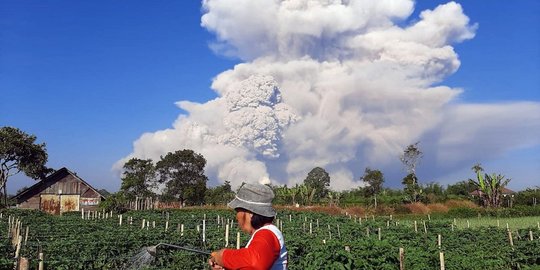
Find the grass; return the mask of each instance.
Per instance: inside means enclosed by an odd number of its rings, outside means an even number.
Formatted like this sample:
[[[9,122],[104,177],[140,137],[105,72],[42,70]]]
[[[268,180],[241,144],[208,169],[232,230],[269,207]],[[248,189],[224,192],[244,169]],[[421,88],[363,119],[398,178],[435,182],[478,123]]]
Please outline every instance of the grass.
[[[487,226],[500,227],[514,229],[537,228],[539,230],[540,216],[533,216],[531,217],[503,218],[489,217],[485,217],[465,219],[456,219],[456,224],[458,228],[467,228],[467,221],[469,222],[469,226],[473,228],[478,227],[489,227]]]
[[[519,229],[525,229],[530,228],[540,230],[540,216],[531,216],[527,217],[502,218],[492,217],[461,218],[450,219],[446,218],[435,218],[431,217],[432,220],[446,220],[450,223],[454,223],[455,227],[461,229],[467,228],[488,227],[495,227],[508,228],[512,230]],[[400,217],[399,222],[402,224],[410,226],[414,226],[415,219],[420,229],[423,220],[428,220],[428,215],[422,216],[414,215],[416,216],[408,216],[410,217],[402,216]]]

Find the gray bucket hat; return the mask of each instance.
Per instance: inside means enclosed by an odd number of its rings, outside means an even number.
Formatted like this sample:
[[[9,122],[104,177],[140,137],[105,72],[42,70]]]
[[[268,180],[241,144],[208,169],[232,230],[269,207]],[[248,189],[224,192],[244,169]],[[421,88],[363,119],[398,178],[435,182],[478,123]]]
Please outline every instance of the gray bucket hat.
[[[272,206],[272,199],[274,198],[274,194],[271,188],[265,185],[259,184],[245,183],[239,190],[236,195],[234,199],[228,203],[228,206],[234,209],[238,208],[242,208],[265,217],[276,217],[276,212]]]

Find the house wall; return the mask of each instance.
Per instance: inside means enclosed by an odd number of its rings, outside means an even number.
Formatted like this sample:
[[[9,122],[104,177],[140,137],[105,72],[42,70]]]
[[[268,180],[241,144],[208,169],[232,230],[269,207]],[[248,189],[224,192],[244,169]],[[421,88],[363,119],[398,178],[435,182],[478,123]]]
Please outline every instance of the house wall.
[[[50,199],[51,195],[57,195],[60,202],[69,197],[70,207],[65,209],[78,210],[82,209],[92,211],[97,210],[98,205],[101,200],[101,195],[87,185],[71,174],[68,174],[64,177],[52,184],[44,182],[44,185],[29,192],[33,192],[27,198],[18,202],[17,206],[20,208],[45,210],[51,213],[60,213],[60,208],[56,211],[53,209],[43,209],[43,204],[44,202],[41,195],[45,195]],[[78,205],[73,206],[72,203],[77,201],[78,198]],[[48,205],[47,208],[54,208],[55,206]],[[65,207],[61,207],[63,212]]]

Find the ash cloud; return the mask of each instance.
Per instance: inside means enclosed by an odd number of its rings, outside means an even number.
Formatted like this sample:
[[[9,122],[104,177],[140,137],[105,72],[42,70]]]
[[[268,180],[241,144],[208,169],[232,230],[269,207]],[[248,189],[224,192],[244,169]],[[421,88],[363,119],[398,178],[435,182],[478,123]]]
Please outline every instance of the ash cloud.
[[[219,96],[215,99],[202,104],[183,100],[176,104],[188,113],[179,116],[172,128],[142,135],[134,144],[133,153],[118,162],[117,167],[131,157],[157,159],[168,151],[190,148],[203,154],[208,161],[207,175],[221,182],[228,180],[235,186],[243,182],[271,182],[291,185],[302,181],[310,170],[317,166],[324,167],[332,177],[332,188],[340,190],[360,185],[358,179],[366,166],[381,168],[386,175],[402,171],[398,157],[406,146],[420,140],[426,156],[437,156],[429,163],[433,177],[461,166],[469,166],[475,149],[483,149],[483,155],[499,155],[511,149],[540,144],[540,118],[540,104],[531,102],[525,104],[460,104],[456,101],[462,90],[445,86],[434,86],[459,69],[460,61],[452,45],[473,38],[478,26],[470,21],[458,3],[451,2],[421,12],[419,18],[411,18],[414,8],[414,1],[318,0],[260,0],[204,0],[201,25],[217,37],[211,48],[217,53],[239,58],[245,62],[216,76],[211,87]],[[496,133],[498,129],[505,129],[504,135]],[[482,130],[494,131],[487,136]]]

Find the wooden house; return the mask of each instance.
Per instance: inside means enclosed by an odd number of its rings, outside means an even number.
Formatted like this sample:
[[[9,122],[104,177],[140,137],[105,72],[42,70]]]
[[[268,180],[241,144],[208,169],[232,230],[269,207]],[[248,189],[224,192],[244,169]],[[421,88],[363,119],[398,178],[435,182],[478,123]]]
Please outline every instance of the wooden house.
[[[65,167],[58,170],[43,180],[24,190],[13,197],[16,201],[17,208],[30,209],[38,209],[53,214],[59,214],[70,211],[79,211],[82,209],[92,211],[97,210],[98,203],[106,198],[89,184]]]

